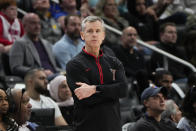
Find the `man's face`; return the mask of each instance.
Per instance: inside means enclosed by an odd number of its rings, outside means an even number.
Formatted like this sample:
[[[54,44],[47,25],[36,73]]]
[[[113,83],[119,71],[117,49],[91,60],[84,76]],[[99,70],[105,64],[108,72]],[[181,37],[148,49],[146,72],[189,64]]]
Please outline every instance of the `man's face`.
[[[104,13],[106,17],[112,17],[113,18],[118,15],[118,12],[117,5],[115,1],[116,0],[107,0],[105,5],[104,8]]]
[[[31,15],[28,20],[24,23],[24,27],[27,34],[34,36],[38,36],[40,34],[41,28],[40,18],[36,15]]]
[[[62,6],[61,4],[62,8],[64,7],[65,8],[71,9],[76,8],[76,0],[62,0]]]
[[[168,91],[171,90],[172,86],[173,78],[171,75],[165,75],[167,74],[163,75],[163,77],[160,83],[160,84],[162,87],[166,87],[166,88]]]
[[[50,8],[50,5],[49,0],[36,0],[34,4],[34,7],[33,8],[37,10],[45,10]]]
[[[71,97],[72,95],[67,83],[66,80],[64,81],[59,85],[58,90],[58,95],[60,100],[64,101]]]
[[[13,19],[17,18],[17,13],[18,15],[17,11],[17,7],[14,5],[12,5],[10,6],[4,10],[3,11],[3,12],[6,16],[12,20],[15,20]]]
[[[24,92],[24,93],[21,100],[18,104],[19,106],[21,101],[21,107],[19,107],[20,109],[20,119],[22,123],[23,123],[29,120],[31,115],[31,111],[32,105],[28,102],[30,101],[30,97],[28,96],[26,92]],[[21,98],[21,94],[20,97],[18,98]]]
[[[161,34],[160,38],[161,36],[161,42],[166,43],[171,43],[175,44],[177,39],[177,34],[176,27],[175,26],[171,26],[169,25],[165,27],[165,31],[162,33]]]
[[[33,85],[36,92],[40,94],[44,94],[47,90],[47,85],[48,83],[46,75],[43,71],[37,71],[34,76],[32,82],[33,80]]]
[[[147,111],[154,113],[161,114],[165,109],[165,99],[162,93],[158,93],[157,95],[150,97],[146,100],[144,102],[145,107],[147,107]]]
[[[136,10],[138,14],[143,15],[146,13],[146,9],[145,0],[136,0]]]
[[[173,115],[172,116],[173,121],[177,123],[179,122],[182,117],[182,113],[177,105],[174,103],[174,105],[176,109],[176,113]]]
[[[81,21],[79,17],[77,16],[71,16],[68,21],[66,29],[67,33],[68,36],[73,39],[77,39],[80,38],[81,23]]]
[[[87,22],[84,31],[81,32],[81,36],[82,38],[85,42],[85,47],[93,49],[95,48],[97,48],[95,49],[100,48],[100,46],[105,37],[105,33],[102,25],[100,21],[97,21],[93,22]]]
[[[130,27],[126,29],[125,29],[122,36],[122,41],[124,46],[127,47],[131,48],[136,45],[137,32],[134,28]]]
[[[0,114],[3,115],[1,114],[6,114],[8,110],[9,107],[8,100],[6,93],[2,90],[0,88]]]

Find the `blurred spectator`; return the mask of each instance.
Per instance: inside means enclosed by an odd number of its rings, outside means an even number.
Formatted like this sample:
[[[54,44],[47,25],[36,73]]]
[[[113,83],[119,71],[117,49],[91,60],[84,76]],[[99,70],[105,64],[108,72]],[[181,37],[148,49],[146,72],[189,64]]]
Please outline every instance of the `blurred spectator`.
[[[196,129],[196,88],[194,87],[195,88],[190,88],[186,95],[186,97],[185,97],[181,108],[182,110],[183,117],[179,122],[177,126],[179,129],[183,129],[185,131],[195,131]]]
[[[82,4],[80,8],[81,20],[82,20],[88,16],[95,14],[94,13],[89,6],[88,1],[87,2]]]
[[[165,92],[164,88],[159,88],[147,87],[143,92],[141,96],[141,100],[145,107],[146,111],[143,117],[140,118],[136,123],[133,131],[170,131],[177,131],[177,129],[173,124],[172,126],[171,122],[167,122],[163,119],[161,118],[161,114],[165,109],[165,101],[164,97],[166,94],[166,90]]]
[[[180,46],[176,43],[177,37],[176,25],[173,23],[166,23],[160,26],[160,44],[157,45],[157,47],[165,51],[174,55],[175,56],[180,58],[184,60],[187,60],[185,50],[184,48]],[[172,60],[167,57],[160,54],[154,51],[151,57],[151,71],[155,71],[158,68],[163,68],[166,70],[170,71],[173,76],[173,78],[176,82],[176,80],[181,80],[185,81],[185,79],[188,73],[188,70],[183,65],[178,63],[173,60]]]
[[[147,6],[149,6],[147,10],[148,13],[151,14],[152,14],[151,11],[154,11],[155,13],[155,15],[153,14],[156,20],[157,19],[158,20],[160,15],[162,15],[162,13],[166,10],[168,6],[172,4],[174,1],[175,0],[157,0],[157,2],[155,2],[153,1],[151,6],[149,5]],[[148,1],[150,0],[146,0]]]
[[[26,35],[23,36],[22,39],[16,41],[10,51],[10,64],[11,70],[13,74],[19,76],[24,77],[27,71],[33,68],[43,67],[48,78],[51,79],[57,75],[56,73],[60,70],[56,67],[56,62],[52,53],[52,45],[43,39],[39,37],[41,29],[40,20],[39,16],[33,13],[29,13],[24,16],[23,22],[25,31],[26,31]]]
[[[196,46],[196,31],[194,30],[191,31],[186,34],[186,35],[184,43],[184,47],[185,47],[188,59],[188,61],[196,67],[196,50],[195,52]]]
[[[62,75],[61,75],[59,76],[58,76],[49,83],[49,92],[51,97],[55,100],[59,107],[64,118],[68,123],[69,124],[73,124],[73,112],[74,106],[73,108],[74,101],[69,87],[68,86],[66,77]]]
[[[10,101],[10,112],[12,112],[14,117],[14,118],[19,126],[19,131],[35,131],[38,126],[37,124],[27,121],[30,119],[31,113],[31,109],[32,105],[29,102],[30,98],[29,97],[25,91],[24,89],[20,89],[10,88],[6,91],[8,92],[8,97]]]
[[[173,100],[168,100],[165,102],[166,108],[166,109],[161,115],[162,118],[166,119],[172,123],[175,124],[176,127],[178,123],[182,117],[182,113],[179,108]]]
[[[14,42],[16,40],[23,36],[24,32],[23,27],[21,23],[17,17],[17,10],[16,1],[14,0],[1,0],[0,3],[0,52],[8,52],[10,50],[11,46]]]
[[[171,73],[169,71],[165,70],[158,70],[160,71],[156,71],[155,75],[155,79],[154,84],[159,87],[164,87],[166,88],[168,93],[167,98],[167,99],[171,99],[175,101],[176,104],[180,106],[182,103],[182,101],[184,97],[180,95],[182,94],[181,93],[182,91],[184,95],[184,92],[183,91],[180,87],[176,88],[173,86],[172,85],[173,81],[173,77]]]
[[[25,77],[25,81],[26,91],[27,93],[30,97],[30,103],[32,104],[32,108],[54,108],[55,110],[55,116],[54,114],[55,120],[54,118],[56,127],[57,126],[60,125],[67,125],[67,123],[64,119],[57,104],[49,97],[47,97],[43,95],[47,90],[47,86],[48,82],[46,78],[46,76],[44,70],[40,69],[33,69],[28,72]]]
[[[154,17],[153,15],[148,13],[147,10],[146,1],[144,0],[128,0],[127,2],[127,6],[129,13],[130,14],[125,14],[124,17],[128,20],[130,25],[135,27],[138,32],[139,35],[142,40],[145,41],[150,44],[156,44],[158,39],[158,30],[159,26],[158,22]]]
[[[128,21],[121,17],[118,11],[117,4],[115,1],[116,0],[100,0],[97,4],[96,11],[96,15],[100,16],[104,21],[107,24],[119,30],[123,30],[124,28],[128,26]],[[106,38],[105,36],[104,44],[108,46],[109,47],[114,46],[112,45],[118,44],[120,40],[120,36],[112,31],[106,30]]]
[[[60,106],[72,106],[74,103],[71,92],[67,84],[67,80],[65,76],[61,75],[58,76],[52,80],[49,84],[49,92],[51,97],[55,100],[59,107]]]
[[[125,70],[126,76],[130,79],[135,79],[135,77],[138,71],[141,70],[145,70],[146,68],[144,58],[140,51],[139,52],[136,48],[137,44],[136,40],[138,35],[136,29],[133,27],[129,26],[123,30],[123,35],[122,33],[120,45],[117,45],[113,47],[113,49],[117,58],[123,63]]]
[[[61,68],[65,70],[66,69],[66,65],[69,60],[70,60],[75,56],[81,51],[83,46],[84,46],[84,42],[80,39],[80,37],[81,21],[79,16],[77,15],[67,15],[69,16],[65,17],[65,23],[64,21],[65,27],[64,32],[65,32],[64,36],[53,46],[53,52]]]
[[[79,16],[80,12],[76,9],[76,0],[59,0],[60,4],[59,2],[60,7],[60,11],[58,13],[57,11],[55,15],[54,13],[54,18],[58,21],[63,29],[64,29],[64,20],[65,16],[73,14],[78,14]]]
[[[41,36],[45,39],[49,41],[49,42],[53,44],[59,40],[62,35],[62,33],[61,29],[60,24],[56,22],[54,18],[53,19],[49,12],[50,4],[49,0],[34,0],[33,5],[33,9],[34,7],[35,13],[37,13],[38,14],[41,20]]]
[[[5,131],[18,131],[18,127],[17,123],[14,121],[15,120],[11,118],[8,113],[9,113],[8,110],[10,105],[9,105],[8,101],[8,97],[6,93],[3,89],[0,89],[0,119],[1,119],[0,123],[1,127],[0,125],[0,130]]]

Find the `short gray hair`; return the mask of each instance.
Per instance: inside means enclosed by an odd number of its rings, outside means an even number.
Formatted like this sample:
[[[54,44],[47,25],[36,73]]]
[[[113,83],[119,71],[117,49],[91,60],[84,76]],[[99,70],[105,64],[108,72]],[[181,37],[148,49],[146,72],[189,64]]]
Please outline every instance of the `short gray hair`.
[[[175,106],[175,102],[172,100],[168,100],[165,102],[166,108],[166,109],[162,114],[162,118],[171,118],[171,114],[172,115],[176,114],[177,111]]]
[[[104,22],[100,17],[96,16],[89,16],[87,17],[82,21],[81,26],[81,31],[84,31],[86,26],[86,23],[89,22],[93,22],[100,21],[102,25],[104,31],[105,31],[104,24]]]

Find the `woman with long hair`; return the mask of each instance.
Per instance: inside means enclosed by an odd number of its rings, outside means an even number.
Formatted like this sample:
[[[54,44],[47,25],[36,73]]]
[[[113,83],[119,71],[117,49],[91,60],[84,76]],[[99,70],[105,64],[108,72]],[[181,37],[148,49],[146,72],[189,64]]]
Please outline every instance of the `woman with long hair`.
[[[18,130],[18,126],[14,120],[13,118],[12,120],[11,116],[10,118],[8,114],[9,105],[7,96],[6,92],[2,89],[0,89],[0,131],[16,131]]]

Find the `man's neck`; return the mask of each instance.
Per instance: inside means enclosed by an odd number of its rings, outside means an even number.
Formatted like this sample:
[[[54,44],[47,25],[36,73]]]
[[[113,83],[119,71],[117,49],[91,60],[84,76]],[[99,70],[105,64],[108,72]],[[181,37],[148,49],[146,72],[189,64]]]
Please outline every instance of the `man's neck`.
[[[32,40],[34,42],[38,42],[39,41],[39,37],[37,36],[32,35],[28,35],[31,41]]]
[[[152,117],[158,122],[160,122],[161,118],[161,113],[156,112],[152,111],[147,111],[148,116]]]
[[[99,52],[100,46],[99,49],[95,48],[92,49],[85,46],[85,50],[89,53],[97,57],[99,56]]]
[[[71,37],[71,36],[67,34],[68,37],[73,41],[74,45],[77,45],[78,43],[79,37],[77,38],[75,37]]]
[[[133,46],[121,45],[124,47],[122,48],[129,49],[129,53],[132,54],[134,53],[134,49]]]
[[[40,99],[40,94],[35,91],[31,90],[27,90],[27,93],[31,99],[39,101]]]

